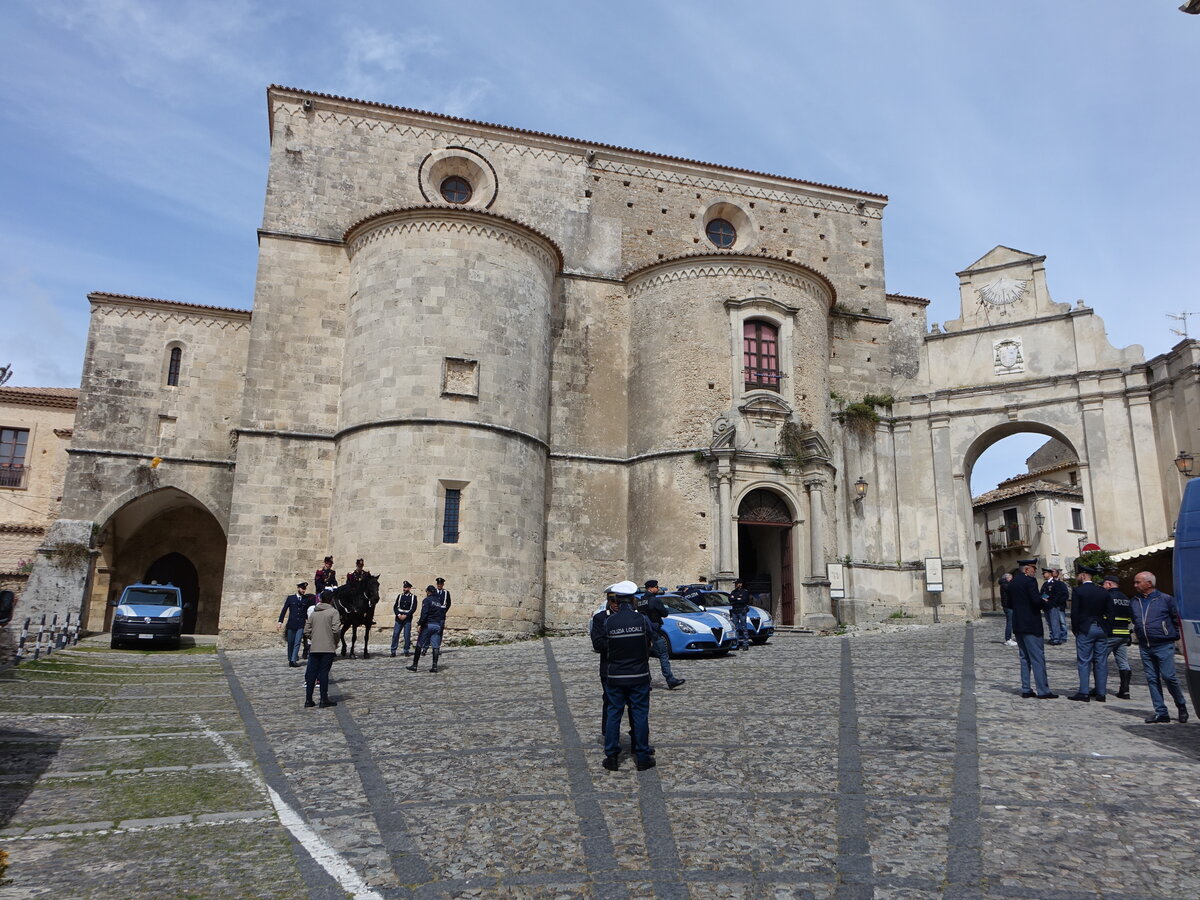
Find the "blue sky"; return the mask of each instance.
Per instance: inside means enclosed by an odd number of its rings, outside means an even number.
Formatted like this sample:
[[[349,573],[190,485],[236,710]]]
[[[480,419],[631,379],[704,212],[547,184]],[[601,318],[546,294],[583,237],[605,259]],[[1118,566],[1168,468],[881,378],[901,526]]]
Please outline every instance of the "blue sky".
[[[1140,344],[1153,356],[1178,341],[1165,314],[1200,310],[1196,278],[1200,130],[1195,71],[1200,18],[1177,12],[1178,0],[1013,0],[1005,2],[843,0],[723,3],[698,0],[579,2],[258,2],[254,0],[8,0],[0,14],[0,295],[5,321],[0,362],[15,365],[14,385],[77,386],[88,324],[87,292],[100,290],[243,308],[251,306],[268,149],[265,87],[272,83],[412,107],[884,193],[887,289],[929,298],[931,322],[958,317],[957,272],[998,243],[1046,256],[1050,291],[1060,303],[1082,298],[1102,316],[1115,345]],[[999,444],[976,465],[975,493],[1019,470],[1036,440],[1016,450]]]

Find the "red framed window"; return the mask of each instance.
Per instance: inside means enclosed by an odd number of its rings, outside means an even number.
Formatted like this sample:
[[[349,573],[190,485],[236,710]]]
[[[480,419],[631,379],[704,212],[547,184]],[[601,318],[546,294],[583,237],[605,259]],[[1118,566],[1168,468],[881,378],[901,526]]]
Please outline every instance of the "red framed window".
[[[778,331],[772,324],[759,321],[746,321],[743,328],[744,366],[745,385],[747,389],[766,389],[779,391],[781,376],[778,357]]]

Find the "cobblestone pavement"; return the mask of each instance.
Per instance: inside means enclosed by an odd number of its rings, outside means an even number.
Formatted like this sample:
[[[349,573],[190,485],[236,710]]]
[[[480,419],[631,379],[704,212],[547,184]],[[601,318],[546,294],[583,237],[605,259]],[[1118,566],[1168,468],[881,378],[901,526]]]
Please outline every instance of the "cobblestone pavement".
[[[616,774],[601,769],[597,660],[582,636],[445,651],[439,674],[407,672],[401,656],[337,661],[333,669],[335,708],[303,709],[302,670],[287,668],[283,651],[135,655],[94,647],[66,651],[0,676],[0,845],[12,862],[0,898],[444,898],[721,898],[866,897],[1200,898],[1200,726],[1142,724],[1151,707],[1136,662],[1133,700],[1082,704],[1064,700],[1074,687],[1074,657],[1067,647],[1047,648],[1055,701],[1020,699],[1016,651],[1000,643],[1000,624],[986,621],[848,638],[783,635],[742,655],[675,663],[687,687],[652,692],[651,726],[659,767],[638,774],[627,757]]]

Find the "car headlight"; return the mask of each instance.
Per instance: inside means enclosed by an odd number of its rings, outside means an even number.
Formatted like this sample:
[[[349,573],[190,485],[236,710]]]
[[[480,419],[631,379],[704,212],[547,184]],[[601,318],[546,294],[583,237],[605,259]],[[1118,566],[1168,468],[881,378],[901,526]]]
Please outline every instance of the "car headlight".
[[[773,618],[769,615],[764,615],[761,620],[761,627],[766,627],[773,626]]]
[[[696,629],[686,622],[675,622],[680,631],[686,634],[697,634]]]
[[[124,622],[132,618],[120,613],[119,613],[115,613],[113,622]]]

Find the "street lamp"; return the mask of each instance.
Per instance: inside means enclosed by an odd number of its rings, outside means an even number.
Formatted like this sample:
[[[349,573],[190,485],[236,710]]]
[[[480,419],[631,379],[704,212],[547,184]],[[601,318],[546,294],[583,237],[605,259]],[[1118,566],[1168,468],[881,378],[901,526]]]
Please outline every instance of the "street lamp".
[[[864,499],[868,491],[869,483],[860,475],[859,479],[854,484],[855,498],[858,502]]]
[[[1035,524],[1039,533],[1043,532],[1045,520],[1045,515],[1039,510],[1034,517]]]
[[[1179,473],[1186,477],[1192,477],[1194,459],[1193,455],[1185,451],[1180,451],[1174,462]]]

